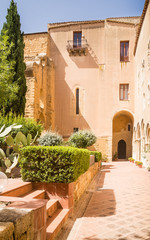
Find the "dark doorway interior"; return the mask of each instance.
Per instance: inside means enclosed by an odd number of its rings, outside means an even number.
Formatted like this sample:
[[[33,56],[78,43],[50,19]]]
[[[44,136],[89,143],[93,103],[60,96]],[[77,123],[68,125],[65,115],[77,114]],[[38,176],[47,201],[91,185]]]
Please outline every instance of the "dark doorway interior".
[[[126,159],[126,142],[124,140],[120,140],[118,143],[118,159]]]

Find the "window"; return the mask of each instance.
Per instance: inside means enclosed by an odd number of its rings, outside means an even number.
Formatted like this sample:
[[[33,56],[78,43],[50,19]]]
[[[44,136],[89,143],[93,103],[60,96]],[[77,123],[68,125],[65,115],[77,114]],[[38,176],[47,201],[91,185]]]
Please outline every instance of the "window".
[[[76,48],[81,47],[81,46],[82,32],[74,32],[73,35],[73,47]]]
[[[76,91],[76,114],[79,114],[79,88],[77,88]]]
[[[77,128],[73,128],[73,132],[76,133],[74,132],[78,132],[79,129]]]
[[[129,41],[123,41],[125,42],[120,42],[120,60],[121,62],[125,62],[129,61]]]
[[[120,84],[120,100],[128,100],[128,94],[129,88],[129,84]]]
[[[131,125],[129,123],[128,125],[128,131],[132,130],[131,129]]]

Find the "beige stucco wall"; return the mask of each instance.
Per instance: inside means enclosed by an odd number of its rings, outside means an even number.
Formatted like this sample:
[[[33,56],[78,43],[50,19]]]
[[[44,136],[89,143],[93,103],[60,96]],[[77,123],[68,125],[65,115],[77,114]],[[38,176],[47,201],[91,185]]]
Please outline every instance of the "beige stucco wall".
[[[133,156],[138,160],[140,160],[145,161],[143,157],[144,157],[144,153],[146,145],[150,143],[148,135],[149,135],[150,110],[150,4],[149,2],[147,9],[143,22],[138,40],[135,56],[135,84],[136,82],[135,89],[135,111],[134,138],[133,147],[134,145]]]
[[[111,158],[112,154],[112,124],[114,115],[118,112],[124,110],[128,111],[134,114],[134,58],[133,53],[136,31],[136,27],[134,24],[126,23],[119,23],[107,20],[99,23],[92,23],[60,26],[55,27],[48,25],[49,29],[48,30],[50,37],[50,57],[53,59],[55,67],[55,107],[56,117],[55,119],[56,127],[63,136],[68,137],[73,132],[73,128],[83,129],[87,128],[94,132],[98,138],[96,148],[106,154]],[[68,40],[73,40],[73,31],[81,31],[88,43],[88,52],[87,56],[69,56],[66,46]],[[129,62],[125,63],[120,63],[120,41],[126,41],[129,40]],[[119,83],[129,83],[129,101],[119,101]],[[76,116],[75,109],[75,92],[76,88],[80,88],[80,114]]]

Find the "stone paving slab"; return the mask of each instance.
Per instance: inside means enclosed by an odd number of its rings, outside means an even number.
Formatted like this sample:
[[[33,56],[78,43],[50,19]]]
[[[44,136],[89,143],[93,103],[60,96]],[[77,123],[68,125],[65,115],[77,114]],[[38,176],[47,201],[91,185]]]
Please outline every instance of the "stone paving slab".
[[[128,162],[115,162],[111,163],[106,163],[98,181],[94,192],[83,216],[83,217],[77,219],[67,239],[68,240],[133,240],[144,239],[150,240],[150,172],[143,168],[141,169],[136,166],[132,163]]]

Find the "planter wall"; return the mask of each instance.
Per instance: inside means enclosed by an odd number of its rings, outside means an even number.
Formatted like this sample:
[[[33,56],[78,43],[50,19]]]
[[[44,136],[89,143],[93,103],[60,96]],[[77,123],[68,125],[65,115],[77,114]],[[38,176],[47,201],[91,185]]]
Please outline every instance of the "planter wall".
[[[40,190],[46,190],[46,192],[48,196],[51,199],[58,199],[60,203],[63,208],[73,208],[74,204],[74,201],[78,201],[81,196],[86,189],[93,178],[98,171],[99,168],[101,164],[101,162],[97,162],[91,166],[88,170],[77,179],[78,180],[72,183],[39,183],[41,182],[36,183],[32,182],[33,189]]]

